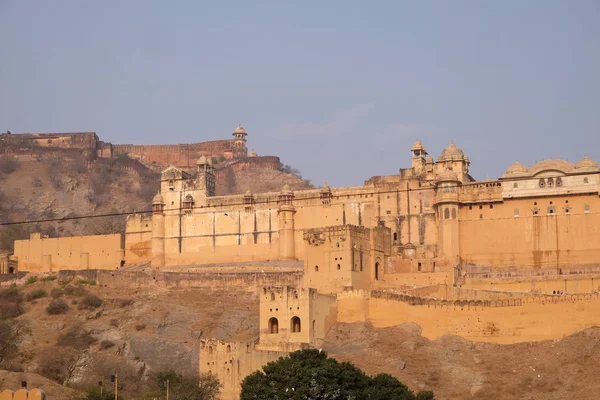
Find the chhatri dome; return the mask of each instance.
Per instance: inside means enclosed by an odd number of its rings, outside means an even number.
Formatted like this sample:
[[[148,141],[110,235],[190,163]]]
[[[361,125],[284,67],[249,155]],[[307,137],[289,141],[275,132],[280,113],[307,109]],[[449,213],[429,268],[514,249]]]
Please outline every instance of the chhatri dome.
[[[162,196],[159,191],[154,197],[152,201],[152,204],[164,204],[164,201]]]
[[[425,148],[421,142],[419,141],[421,140],[417,140],[413,145],[411,149],[411,151],[415,151],[420,150],[424,151],[425,149]]]
[[[238,133],[239,135],[239,133],[246,134],[246,132],[242,125],[241,124],[234,130],[234,134]]]
[[[598,163],[597,163],[586,156],[581,161],[576,164],[575,169],[579,171],[597,171],[599,168]]]
[[[453,141],[451,141],[451,142],[442,152],[439,158],[438,157],[438,161],[451,160],[460,159],[464,159],[465,157],[464,152],[459,148],[455,145]]]
[[[525,174],[528,172],[528,168],[522,164],[518,161],[515,162],[515,163],[508,168],[503,176],[512,176],[516,175]]]
[[[204,155],[203,155],[198,159],[197,164],[199,165],[203,165],[207,164],[207,157]]]

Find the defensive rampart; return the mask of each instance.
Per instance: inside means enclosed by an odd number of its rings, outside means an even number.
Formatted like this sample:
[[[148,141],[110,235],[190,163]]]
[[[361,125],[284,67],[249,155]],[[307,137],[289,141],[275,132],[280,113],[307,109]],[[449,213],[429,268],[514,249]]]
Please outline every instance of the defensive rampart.
[[[110,287],[123,288],[156,286],[163,287],[198,288],[203,287],[217,288],[230,287],[248,291],[254,291],[263,286],[294,286],[301,287],[303,278],[301,272],[281,272],[229,273],[187,273],[148,271],[120,271],[86,270],[82,271],[70,270],[62,270],[58,274],[60,280],[77,279],[85,279],[96,280],[99,285]]]
[[[198,159],[202,156],[214,156],[218,157],[222,155],[229,159],[233,157],[232,148],[233,140],[219,140],[206,142],[187,144],[161,145],[147,145],[117,144],[113,145],[113,155],[118,156],[126,153],[129,157],[138,159],[147,164],[173,165],[182,168],[190,168],[195,167]]]
[[[414,322],[422,327],[422,335],[433,340],[444,335],[456,335],[475,341],[503,343],[557,339],[591,327],[600,325],[600,297],[599,293],[564,295],[550,295],[522,294],[518,297],[494,300],[447,300],[381,291],[371,292],[349,292],[338,295],[338,322],[356,322],[369,321],[376,327],[387,327],[409,322]]]

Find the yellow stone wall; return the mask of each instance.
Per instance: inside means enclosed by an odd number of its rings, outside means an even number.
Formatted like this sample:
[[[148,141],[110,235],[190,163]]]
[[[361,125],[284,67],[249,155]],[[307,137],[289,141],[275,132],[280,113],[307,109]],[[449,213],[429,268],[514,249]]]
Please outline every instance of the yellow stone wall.
[[[242,380],[248,375],[258,370],[267,363],[278,359],[287,355],[287,352],[277,351],[259,350],[255,349],[255,343],[231,342],[225,342],[214,339],[200,340],[199,365],[200,374],[207,373],[215,374],[223,386],[221,393],[221,400],[230,400],[239,399]]]
[[[493,302],[494,306],[484,306],[482,302],[466,301],[458,303],[451,301],[435,301],[431,300],[431,304],[411,305],[409,301],[402,301],[391,298],[374,298],[368,293],[338,296],[338,322],[348,322],[369,321],[376,327],[389,327],[408,322],[417,323],[422,329],[422,335],[432,340],[448,334],[460,336],[470,340],[500,343],[514,343],[518,342],[557,339],[600,324],[600,299],[598,294],[550,296],[529,295],[513,300],[498,300],[502,306],[497,306],[497,302]]]
[[[516,199],[505,199],[503,203],[463,206],[460,211],[460,242],[461,258],[466,264],[487,265],[499,269],[514,267],[527,267],[537,269],[553,269],[557,271],[561,268],[591,265],[597,265],[600,258],[600,198],[597,193],[572,196],[565,195]],[[569,207],[569,214],[565,212],[565,207]],[[539,214],[534,215],[536,207]],[[586,204],[590,209],[586,213]]]
[[[29,240],[15,240],[14,256],[18,259],[18,271],[41,272],[55,272],[61,270],[100,269],[117,269],[124,258],[124,239],[122,234],[82,236],[55,238],[43,238],[37,233],[33,233]]]
[[[260,302],[260,348],[281,350],[290,346],[301,344],[321,345],[330,326],[336,322],[336,296],[320,294],[314,289],[287,287],[264,287],[261,293]]]

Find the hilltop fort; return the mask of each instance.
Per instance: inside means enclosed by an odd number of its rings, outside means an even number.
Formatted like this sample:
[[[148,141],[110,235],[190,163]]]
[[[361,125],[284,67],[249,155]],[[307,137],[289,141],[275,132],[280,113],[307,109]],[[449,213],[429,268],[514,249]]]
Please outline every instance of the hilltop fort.
[[[209,153],[198,156],[193,172],[185,155],[161,156],[147,148],[127,148],[141,159],[168,157],[184,166],[171,165],[161,171],[159,191],[153,199],[151,212],[130,214],[124,233],[100,236],[43,238],[34,233],[28,240],[16,241],[14,255],[4,257],[4,264],[13,263],[9,272],[27,271],[43,273],[70,270],[96,270],[93,276],[104,285],[125,286],[161,285],[170,286],[230,287],[260,293],[259,328],[254,342],[229,342],[203,337],[200,346],[199,371],[215,373],[224,384],[224,399],[237,397],[242,379],[263,364],[293,350],[323,344],[328,331],[337,323],[368,322],[379,328],[411,322],[421,325],[424,337],[437,338],[451,333],[471,340],[510,343],[558,338],[600,324],[600,246],[600,167],[587,156],[576,164],[560,159],[545,160],[528,167],[516,162],[495,181],[476,181],[471,177],[469,156],[451,142],[435,161],[418,140],[410,150],[410,167],[399,169],[397,174],[371,177],[362,186],[293,190],[287,185],[277,192],[219,196],[215,192],[216,170]],[[245,132],[239,127],[231,145],[231,160],[245,160]]]

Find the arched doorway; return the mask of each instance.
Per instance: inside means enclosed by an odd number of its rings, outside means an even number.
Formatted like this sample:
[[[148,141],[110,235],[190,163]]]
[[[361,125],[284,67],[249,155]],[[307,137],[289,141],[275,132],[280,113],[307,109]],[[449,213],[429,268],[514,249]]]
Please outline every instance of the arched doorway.
[[[292,333],[297,333],[301,332],[301,321],[299,317],[295,316],[291,319],[290,324],[290,329]]]
[[[268,333],[271,334],[277,334],[278,332],[278,320],[275,318],[273,317],[269,319],[268,324]]]

